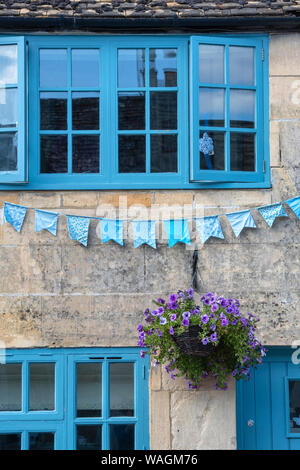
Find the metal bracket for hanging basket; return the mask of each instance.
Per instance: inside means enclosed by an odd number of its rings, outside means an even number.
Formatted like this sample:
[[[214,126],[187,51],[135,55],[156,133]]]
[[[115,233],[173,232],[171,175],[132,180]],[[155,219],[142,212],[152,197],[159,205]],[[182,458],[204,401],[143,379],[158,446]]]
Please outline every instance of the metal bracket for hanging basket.
[[[211,343],[204,345],[198,336],[201,331],[200,327],[196,325],[192,325],[181,334],[177,336],[176,331],[173,337],[174,341],[181,351],[183,353],[188,355],[195,356],[204,357],[210,355],[215,348]]]

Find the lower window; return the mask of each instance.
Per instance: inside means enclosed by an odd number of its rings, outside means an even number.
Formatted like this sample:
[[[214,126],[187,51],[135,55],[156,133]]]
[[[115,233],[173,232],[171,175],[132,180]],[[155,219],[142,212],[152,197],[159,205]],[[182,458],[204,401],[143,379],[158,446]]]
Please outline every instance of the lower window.
[[[89,450],[131,450],[148,448],[148,403],[147,372],[144,360],[139,357],[139,351],[135,349],[105,349],[94,349],[26,350],[7,351],[7,359],[5,363],[0,364],[0,450],[62,450],[66,449]]]

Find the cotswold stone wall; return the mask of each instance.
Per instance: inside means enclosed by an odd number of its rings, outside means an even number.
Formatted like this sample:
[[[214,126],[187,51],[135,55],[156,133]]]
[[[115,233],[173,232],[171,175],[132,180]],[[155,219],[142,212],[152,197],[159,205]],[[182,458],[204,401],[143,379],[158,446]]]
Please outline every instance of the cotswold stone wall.
[[[144,246],[135,250],[130,238],[122,248],[112,242],[102,245],[97,235],[96,221],[92,221],[88,249],[69,239],[65,218],[59,218],[58,234],[56,238],[47,232],[34,233],[34,213],[29,211],[20,235],[7,224],[0,225],[0,339],[9,347],[41,347],[136,346],[136,326],[142,317],[142,312],[156,296],[166,295],[178,288],[190,287],[196,275],[200,293],[210,290],[220,294],[238,296],[244,308],[261,316],[260,335],[267,345],[289,345],[300,338],[299,303],[300,294],[299,271],[300,221],[287,209],[290,217],[276,220],[271,230],[257,212],[253,211],[258,230],[245,230],[237,240],[224,216],[221,220],[226,240],[210,239],[202,249],[192,225],[193,244],[190,250],[180,245],[168,249],[166,240],[160,239],[157,250]],[[125,197],[128,209],[165,205],[203,206],[205,215],[216,214],[277,202],[300,194],[300,34],[271,35],[270,48],[270,144],[272,175],[272,188],[263,190],[138,191],[0,192],[0,200],[21,204],[31,207],[81,215],[99,215],[104,205],[119,206],[120,199]],[[151,375],[151,446],[156,449],[179,448],[235,448],[235,400],[234,383],[226,393],[211,391],[206,383],[200,391],[187,391],[185,381],[177,383],[169,380],[165,373],[155,369]],[[198,264],[193,256],[198,242]]]

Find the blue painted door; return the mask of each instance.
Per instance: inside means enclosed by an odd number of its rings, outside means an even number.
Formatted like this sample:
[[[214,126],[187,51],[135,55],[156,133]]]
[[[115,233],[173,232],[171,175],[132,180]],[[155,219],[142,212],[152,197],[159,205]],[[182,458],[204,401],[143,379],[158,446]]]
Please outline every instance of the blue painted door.
[[[300,349],[284,348],[269,348],[269,349],[262,365],[252,372],[250,381],[237,381],[237,444],[239,450],[300,450]]]

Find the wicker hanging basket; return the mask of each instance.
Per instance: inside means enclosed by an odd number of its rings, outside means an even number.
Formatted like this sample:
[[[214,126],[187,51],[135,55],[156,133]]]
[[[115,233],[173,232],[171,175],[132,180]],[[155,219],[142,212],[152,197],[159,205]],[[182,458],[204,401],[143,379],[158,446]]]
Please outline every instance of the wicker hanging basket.
[[[181,351],[183,353],[188,355],[195,356],[204,357],[209,355],[216,348],[210,343],[204,345],[199,338],[199,332],[201,331],[198,325],[192,325],[181,334],[176,336],[176,331],[173,337],[174,341]]]

